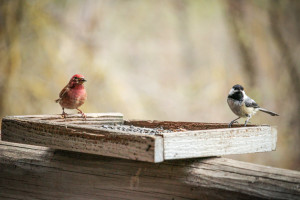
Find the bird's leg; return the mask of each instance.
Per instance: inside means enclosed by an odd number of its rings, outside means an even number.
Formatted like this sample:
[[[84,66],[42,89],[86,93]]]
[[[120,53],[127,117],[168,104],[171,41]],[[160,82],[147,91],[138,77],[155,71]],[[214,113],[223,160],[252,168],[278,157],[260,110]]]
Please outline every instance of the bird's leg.
[[[241,118],[239,117],[235,119],[229,123],[229,128],[231,128],[232,124],[236,122],[237,124],[237,120]]]
[[[83,110],[82,112],[79,108],[75,108],[79,111],[79,115],[80,113],[85,120],[86,120],[86,116],[84,112],[83,114]]]
[[[248,122],[251,123],[249,121],[251,117],[252,116],[248,116],[246,121],[245,122],[244,126],[245,128]]]
[[[62,108],[63,111],[61,115],[62,115],[62,118],[66,118],[67,117],[67,113],[64,112],[64,108]]]

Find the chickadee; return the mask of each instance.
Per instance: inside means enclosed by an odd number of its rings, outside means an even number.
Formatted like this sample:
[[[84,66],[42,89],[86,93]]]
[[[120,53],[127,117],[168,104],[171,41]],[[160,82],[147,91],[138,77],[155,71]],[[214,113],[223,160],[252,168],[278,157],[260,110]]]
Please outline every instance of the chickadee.
[[[243,118],[247,118],[245,122],[244,126],[246,126],[251,117],[258,111],[261,111],[269,114],[273,116],[279,116],[279,115],[275,113],[259,107],[255,101],[246,95],[244,88],[240,85],[238,84],[233,86],[231,90],[230,90],[227,98],[227,102],[230,108],[233,112],[235,114],[239,117],[230,122],[229,127],[230,128],[234,122],[235,123],[238,119]]]

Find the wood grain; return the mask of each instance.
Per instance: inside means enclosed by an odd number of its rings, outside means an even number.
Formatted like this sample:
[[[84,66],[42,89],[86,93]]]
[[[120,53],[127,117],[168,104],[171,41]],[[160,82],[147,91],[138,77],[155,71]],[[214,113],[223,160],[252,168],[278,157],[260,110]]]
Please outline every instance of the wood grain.
[[[164,159],[166,160],[201,157],[216,156],[235,154],[240,154],[272,151],[276,149],[277,137],[277,132],[276,128],[265,125],[252,125],[248,127],[243,127],[243,125],[234,125],[233,128],[228,128],[228,124],[220,123],[181,122],[163,121],[151,121],[131,120],[129,121],[125,120],[124,123],[129,125],[142,126],[154,128],[158,127],[162,127],[165,129],[178,130],[181,132],[162,133],[164,144]]]
[[[129,159],[153,162],[161,162],[163,159],[163,146],[161,136],[144,135],[119,131],[101,129],[102,124],[123,124],[123,114],[106,113],[104,114],[87,114],[87,120],[83,120],[81,116],[79,115],[68,116],[68,119],[63,119],[59,116],[55,115],[45,116],[15,116],[2,118],[2,140],[26,144],[30,144],[44,146],[58,149],[74,151]]]
[[[265,152],[275,150],[276,146],[277,138],[277,130],[268,126],[262,126],[260,127],[253,127],[230,129],[205,130],[199,131],[195,131],[176,133],[163,133],[164,141],[164,156],[165,160],[177,159],[189,157],[189,158],[198,157],[219,156],[223,155],[238,154],[252,153],[259,152]]]
[[[89,154],[57,150],[41,147],[5,142],[0,142],[0,199],[41,199],[45,200],[68,199],[164,199],[279,199],[300,199],[300,172],[275,168],[221,158],[207,158],[169,161],[159,164],[106,157]]]
[[[63,119],[58,115],[38,115],[5,117],[2,121],[2,140],[6,141],[37,145],[60,149],[128,159],[152,162],[161,162],[165,160],[193,158],[196,157],[219,156],[223,155],[262,152],[275,150],[276,146],[277,135],[276,128],[268,126],[258,126],[242,127],[235,125],[235,128],[224,128],[228,124],[210,123],[188,122],[154,121],[135,121],[123,120],[123,115],[119,113],[94,113],[92,114],[87,114],[87,120],[85,120],[79,115],[70,115],[67,119]],[[121,124],[152,128],[162,127],[171,131],[166,133],[149,134],[145,133],[129,132],[111,129],[106,129],[101,126],[104,124]]]

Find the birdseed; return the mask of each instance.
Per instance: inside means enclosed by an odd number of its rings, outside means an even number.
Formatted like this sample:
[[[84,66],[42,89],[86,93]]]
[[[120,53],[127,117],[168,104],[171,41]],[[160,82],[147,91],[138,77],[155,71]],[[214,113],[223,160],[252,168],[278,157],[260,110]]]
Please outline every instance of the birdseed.
[[[162,127],[153,128],[139,127],[131,125],[103,125],[99,128],[101,128],[109,130],[114,130],[126,132],[142,133],[152,135],[154,135],[162,133],[168,133],[175,132],[184,131],[184,129],[180,129],[172,130],[165,129]]]

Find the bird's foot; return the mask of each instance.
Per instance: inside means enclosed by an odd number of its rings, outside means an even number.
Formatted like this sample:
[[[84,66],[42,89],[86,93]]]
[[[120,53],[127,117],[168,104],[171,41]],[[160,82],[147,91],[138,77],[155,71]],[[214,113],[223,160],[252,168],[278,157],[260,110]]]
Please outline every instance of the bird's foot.
[[[67,112],[66,114],[63,110],[63,113],[61,115],[62,118],[66,119],[67,117]]]
[[[81,114],[84,119],[85,121],[87,116],[86,115],[86,114],[79,109],[77,107],[78,113],[79,114]]]
[[[235,120],[231,122],[230,122],[228,126],[229,126],[230,129],[231,127],[234,123],[238,123],[239,122]]]
[[[250,121],[246,121],[244,124],[244,127],[248,126],[247,125],[247,124],[251,124],[251,122]]]
[[[233,123],[238,123],[237,120],[241,118],[239,117],[233,120],[229,123],[229,127],[230,129]]]
[[[86,116],[87,117],[85,113],[82,112],[81,114],[84,119],[85,120],[86,120]]]

